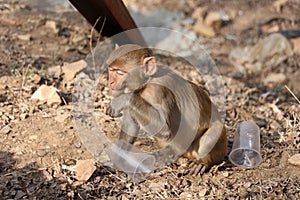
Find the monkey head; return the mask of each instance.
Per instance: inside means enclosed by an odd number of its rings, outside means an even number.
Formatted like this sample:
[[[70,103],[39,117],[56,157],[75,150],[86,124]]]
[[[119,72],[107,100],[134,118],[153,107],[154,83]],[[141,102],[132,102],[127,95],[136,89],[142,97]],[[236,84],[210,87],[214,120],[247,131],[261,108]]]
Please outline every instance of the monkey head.
[[[112,96],[116,97],[122,94],[132,92],[141,88],[146,84],[150,77],[156,73],[157,68],[156,63],[156,59],[151,54],[151,50],[144,48],[140,46],[131,44],[121,46],[112,52],[106,63],[108,67],[108,85],[110,89]]]

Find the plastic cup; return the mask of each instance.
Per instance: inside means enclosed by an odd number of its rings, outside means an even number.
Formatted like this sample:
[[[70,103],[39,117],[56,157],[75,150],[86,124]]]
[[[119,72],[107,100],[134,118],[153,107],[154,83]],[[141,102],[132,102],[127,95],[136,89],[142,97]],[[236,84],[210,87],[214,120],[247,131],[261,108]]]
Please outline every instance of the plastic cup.
[[[118,168],[129,175],[133,180],[133,181],[137,182],[142,181],[153,169],[154,171],[155,158],[154,156],[142,151],[130,144],[123,140],[119,140],[114,145],[113,143],[111,147],[108,151],[108,154],[110,158],[117,168]]]
[[[244,121],[239,125],[237,133],[235,135],[232,150],[229,155],[229,161],[236,166],[247,169],[256,167],[257,166],[262,162],[262,158],[260,152],[260,135],[258,126],[253,122],[249,121]]]

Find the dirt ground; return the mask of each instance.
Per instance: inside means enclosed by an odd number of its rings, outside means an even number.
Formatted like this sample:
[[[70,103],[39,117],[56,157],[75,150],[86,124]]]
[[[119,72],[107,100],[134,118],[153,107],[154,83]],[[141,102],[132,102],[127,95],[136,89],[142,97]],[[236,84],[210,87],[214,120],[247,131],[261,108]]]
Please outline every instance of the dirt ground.
[[[231,20],[221,26],[213,37],[202,37],[219,69],[225,82],[226,96],[226,115],[225,124],[228,131],[229,147],[230,151],[238,123],[244,120],[254,120],[260,128],[261,140],[261,151],[263,162],[256,168],[245,170],[232,165],[227,157],[220,165],[215,166],[203,175],[194,176],[188,174],[190,161],[182,158],[170,165],[151,173],[147,179],[140,183],[133,183],[126,174],[102,165],[100,160],[95,160],[97,169],[86,183],[76,180],[76,173],[72,168],[78,160],[95,159],[82,143],[71,113],[73,105],[71,99],[73,86],[63,81],[65,76],[60,71],[58,75],[50,72],[49,68],[84,59],[90,52],[91,26],[76,12],[42,12],[19,1],[0,0],[0,178],[0,199],[211,199],[300,199],[300,166],[291,165],[288,161],[290,157],[300,152],[300,104],[295,97],[300,97],[300,14],[300,3],[295,0],[288,1],[278,5],[271,1],[210,1],[205,3],[201,1],[165,1],[157,0],[141,4],[141,1],[127,0],[126,5],[134,5],[141,9],[165,9],[183,11],[186,18],[190,18],[198,7],[204,8],[206,12],[222,10],[230,16]],[[229,59],[230,52],[237,47],[242,48],[257,44],[262,38],[266,38],[271,30],[281,31],[295,29],[296,36],[288,32],[285,36],[291,45],[293,54],[275,65],[266,65],[259,69],[247,68],[246,72],[238,72]],[[37,104],[29,99],[42,84],[56,87],[63,102],[58,105]],[[114,119],[99,116],[100,124],[107,133],[117,133],[118,128]],[[105,87],[103,95],[95,109],[100,114],[109,100]],[[179,73],[186,77],[194,78],[191,73],[176,66]],[[272,72],[285,78],[267,79]],[[172,65],[178,65],[177,61],[169,60]],[[94,37],[93,45],[97,42]]]

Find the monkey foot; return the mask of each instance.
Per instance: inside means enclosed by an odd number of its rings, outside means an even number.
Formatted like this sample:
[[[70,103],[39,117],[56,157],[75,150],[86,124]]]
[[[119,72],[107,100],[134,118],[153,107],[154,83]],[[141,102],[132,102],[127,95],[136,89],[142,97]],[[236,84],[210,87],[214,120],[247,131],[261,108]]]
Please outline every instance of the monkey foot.
[[[200,175],[198,174],[203,175],[208,168],[206,165],[199,163],[201,164],[197,163],[192,163],[190,166],[190,170],[189,174],[195,176]]]

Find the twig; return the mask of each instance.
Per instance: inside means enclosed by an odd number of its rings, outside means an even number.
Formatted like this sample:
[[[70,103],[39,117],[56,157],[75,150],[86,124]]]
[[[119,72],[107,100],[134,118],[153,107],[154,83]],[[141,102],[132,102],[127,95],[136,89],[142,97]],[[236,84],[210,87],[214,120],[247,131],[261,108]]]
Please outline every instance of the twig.
[[[300,102],[296,95],[291,91],[287,85],[285,85],[285,87],[291,94],[296,100],[300,105]]]
[[[20,100],[23,95],[23,87],[24,87],[27,80],[29,68],[31,68],[31,66],[29,63],[24,71],[24,67],[22,67],[22,80],[19,90],[19,98]]]
[[[95,29],[95,28],[102,16],[98,17],[91,30],[90,35],[90,39],[89,43],[90,49],[92,56],[92,58],[93,66],[96,73],[96,66],[94,56],[94,52],[92,43],[93,39],[93,34],[92,34]],[[97,46],[100,40],[101,34],[104,27],[106,21],[106,17],[105,17],[102,25],[100,29],[98,34],[96,46]]]

